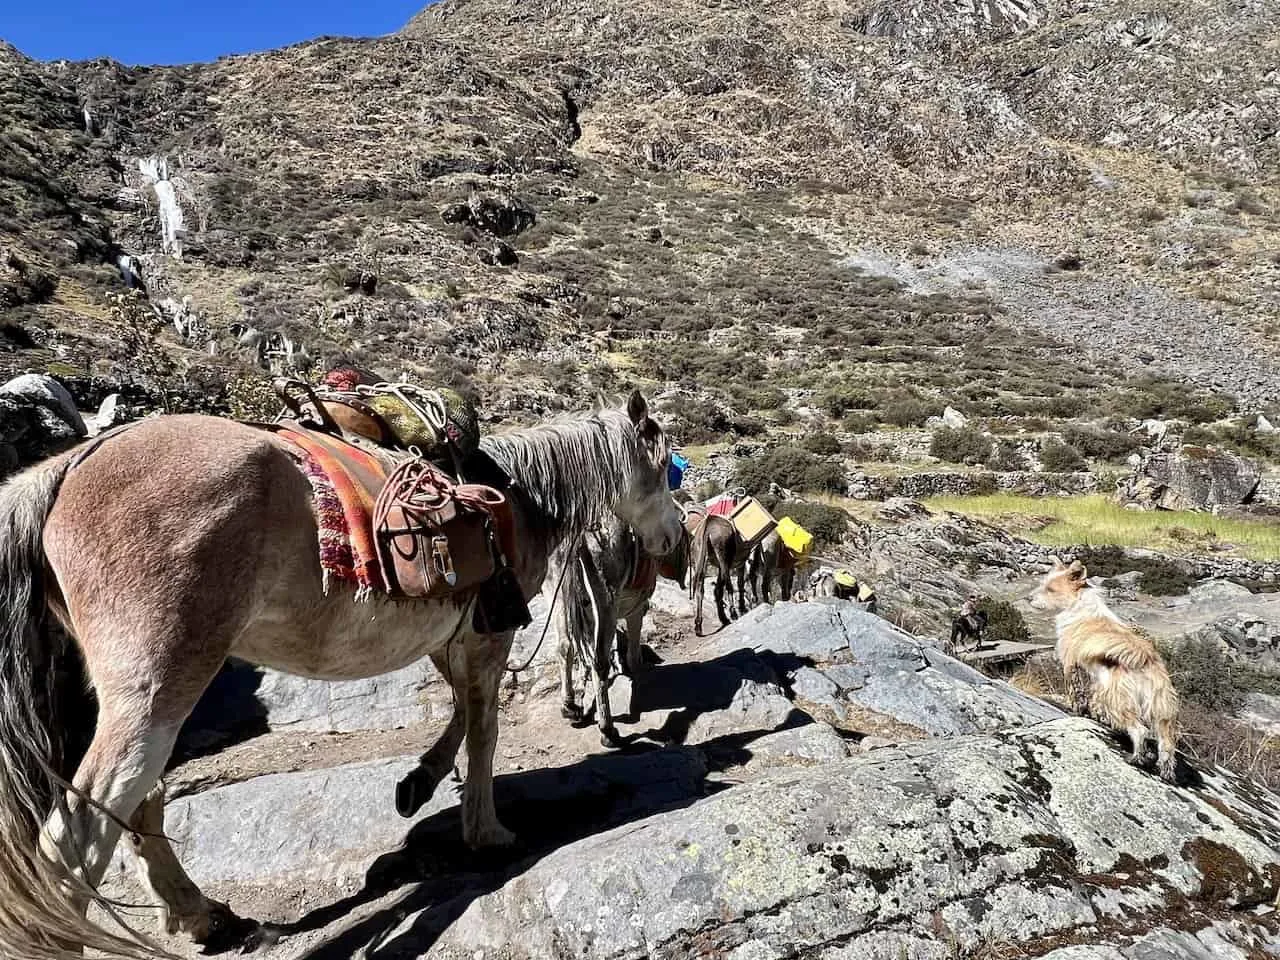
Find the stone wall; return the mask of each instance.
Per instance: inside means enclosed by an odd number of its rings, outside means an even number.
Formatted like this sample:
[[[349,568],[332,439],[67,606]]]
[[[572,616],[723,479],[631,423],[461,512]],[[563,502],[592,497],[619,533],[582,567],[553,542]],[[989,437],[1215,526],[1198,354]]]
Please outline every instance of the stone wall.
[[[921,499],[942,495],[963,496],[1002,491],[1039,496],[1056,496],[1095,493],[1100,489],[1099,477],[1087,472],[1064,474],[1038,473],[1029,471],[1001,472],[982,471],[972,473],[950,472],[929,472],[890,476],[882,476],[860,472],[849,475],[846,491],[848,497],[859,500],[884,500],[894,497]]]

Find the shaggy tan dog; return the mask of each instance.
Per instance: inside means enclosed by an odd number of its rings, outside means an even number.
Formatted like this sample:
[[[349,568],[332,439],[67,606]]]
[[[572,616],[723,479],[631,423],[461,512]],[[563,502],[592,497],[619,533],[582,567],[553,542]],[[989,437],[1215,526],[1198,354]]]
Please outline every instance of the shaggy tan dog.
[[[1029,600],[1033,609],[1056,612],[1057,652],[1075,708],[1083,713],[1086,703],[1093,716],[1130,735],[1133,749],[1132,764],[1143,765],[1148,737],[1153,733],[1157,742],[1159,775],[1167,782],[1174,782],[1178,699],[1163,660],[1151,640],[1123,622],[1106,606],[1101,592],[1087,584],[1087,569],[1077,560],[1066,566],[1055,556],[1054,565]],[[1084,690],[1091,679],[1091,691]]]

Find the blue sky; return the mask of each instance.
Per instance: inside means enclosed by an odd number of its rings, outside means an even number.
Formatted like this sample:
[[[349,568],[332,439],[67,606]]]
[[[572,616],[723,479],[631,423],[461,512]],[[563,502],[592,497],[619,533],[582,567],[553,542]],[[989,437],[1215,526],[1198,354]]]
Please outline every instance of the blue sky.
[[[107,0],[0,0],[0,37],[36,59],[87,59],[107,55],[127,64],[173,64],[212,60],[221,55],[258,51],[287,45],[324,35],[375,36],[397,31],[411,16],[427,4],[427,0],[163,0],[138,3]]]

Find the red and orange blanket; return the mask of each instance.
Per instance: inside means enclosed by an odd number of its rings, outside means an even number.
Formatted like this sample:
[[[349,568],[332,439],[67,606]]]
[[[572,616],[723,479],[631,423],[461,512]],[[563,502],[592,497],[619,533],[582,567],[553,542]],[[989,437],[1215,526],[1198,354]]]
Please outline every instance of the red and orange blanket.
[[[358,600],[366,599],[374,593],[387,593],[387,585],[379,562],[373,527],[373,512],[378,492],[386,482],[388,472],[377,457],[339,439],[318,432],[279,426],[274,432],[297,451],[299,464],[313,491],[319,536],[320,561],[326,595],[334,579],[356,585]]]

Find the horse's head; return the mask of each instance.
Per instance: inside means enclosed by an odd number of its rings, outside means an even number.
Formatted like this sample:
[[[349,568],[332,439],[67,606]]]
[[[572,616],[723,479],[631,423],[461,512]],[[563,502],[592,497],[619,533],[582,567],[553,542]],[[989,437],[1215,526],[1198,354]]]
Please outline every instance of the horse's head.
[[[654,556],[665,556],[678,546],[682,533],[680,517],[669,490],[668,475],[671,457],[669,443],[662,429],[649,415],[648,403],[638,390],[628,400],[627,413],[635,429],[636,455],[630,485],[614,507],[615,513],[636,531],[646,552]]]

